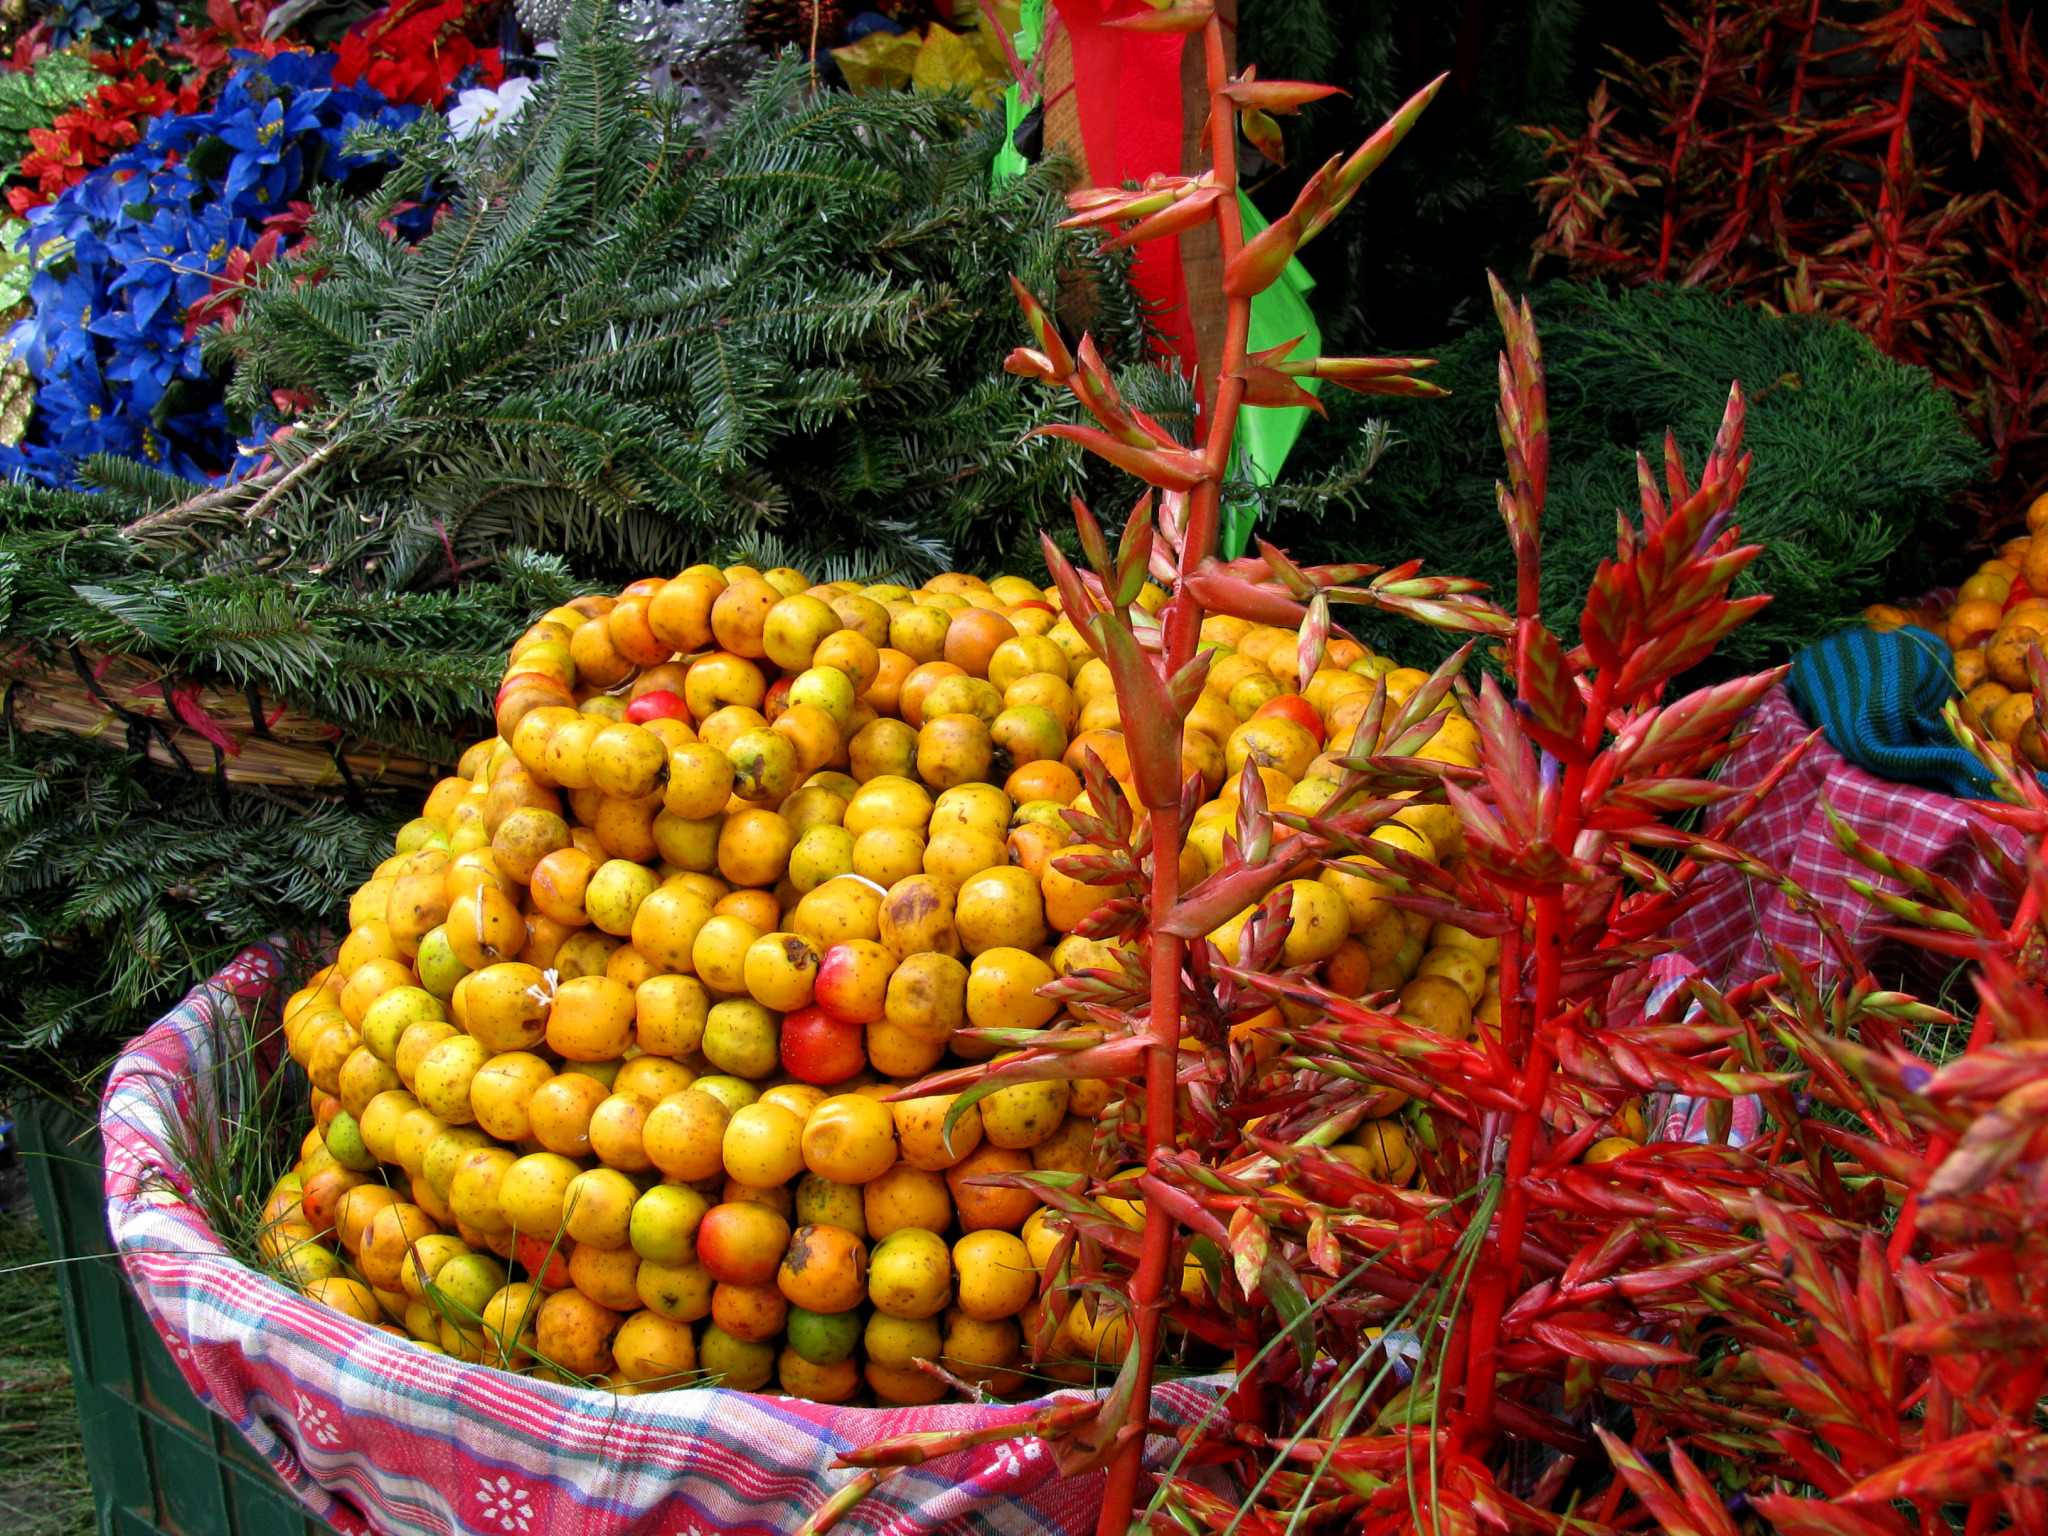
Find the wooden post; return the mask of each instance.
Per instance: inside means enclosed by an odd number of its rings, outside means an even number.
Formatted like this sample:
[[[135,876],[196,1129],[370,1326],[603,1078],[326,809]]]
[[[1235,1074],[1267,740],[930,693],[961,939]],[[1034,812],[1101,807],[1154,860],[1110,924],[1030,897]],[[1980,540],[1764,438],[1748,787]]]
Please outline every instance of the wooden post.
[[[1078,186],[1093,186],[1081,131],[1077,99],[1074,89],[1074,70],[1071,37],[1054,6],[1047,4],[1047,34],[1036,65],[1043,92],[1043,147],[1045,155],[1063,157],[1078,169]]]

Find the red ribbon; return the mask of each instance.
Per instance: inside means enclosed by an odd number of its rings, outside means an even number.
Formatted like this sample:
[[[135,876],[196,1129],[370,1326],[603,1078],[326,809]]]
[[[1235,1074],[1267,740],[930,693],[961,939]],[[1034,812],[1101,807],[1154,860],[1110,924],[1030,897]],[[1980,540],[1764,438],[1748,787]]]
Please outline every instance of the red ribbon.
[[[1075,102],[1091,181],[1096,186],[1115,187],[1127,180],[1142,183],[1150,174],[1180,174],[1183,128],[1181,61],[1186,35],[1135,33],[1105,26],[1107,21],[1151,10],[1142,0],[1057,0],[1058,11],[1071,36]],[[1131,278],[1163,335],[1163,355],[1177,358],[1186,373],[1194,371],[1196,348],[1177,236],[1138,245]]]

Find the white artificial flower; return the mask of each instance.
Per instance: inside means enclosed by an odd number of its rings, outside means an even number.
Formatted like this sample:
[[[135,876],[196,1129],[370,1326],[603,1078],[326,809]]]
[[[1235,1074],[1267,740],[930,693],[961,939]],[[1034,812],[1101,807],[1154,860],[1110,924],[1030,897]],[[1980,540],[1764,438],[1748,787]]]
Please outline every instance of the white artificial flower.
[[[515,77],[505,81],[497,90],[479,87],[463,90],[448,115],[449,128],[456,139],[466,140],[479,135],[489,137],[517,118],[534,88],[535,81],[524,77]]]

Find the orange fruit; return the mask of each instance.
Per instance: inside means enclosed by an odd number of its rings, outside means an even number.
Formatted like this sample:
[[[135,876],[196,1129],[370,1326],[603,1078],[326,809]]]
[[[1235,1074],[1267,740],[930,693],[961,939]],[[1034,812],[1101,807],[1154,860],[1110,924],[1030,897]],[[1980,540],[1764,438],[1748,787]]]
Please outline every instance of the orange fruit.
[[[1005,782],[1004,791],[1014,803],[1020,805],[1039,800],[1050,800],[1067,806],[1082,792],[1082,784],[1074,770],[1063,763],[1050,761],[1038,761],[1018,766]]]
[[[2002,616],[2002,604],[1989,598],[1968,598],[1956,604],[1948,616],[1946,634],[1952,647],[1960,649],[1969,645],[1979,636],[1997,630]],[[2044,571],[2044,580],[2048,580],[2048,571]]]
[[[2011,694],[1995,706],[1990,718],[1991,731],[1998,740],[2009,745],[2017,744],[2023,729],[2032,723],[2036,703],[2031,693],[2017,692]]]
[[[1980,720],[1988,724],[1998,706],[2013,695],[2013,691],[1995,680],[1986,679],[1967,691],[1964,696],[1964,705]]]
[[[991,658],[1001,643],[1017,638],[1016,627],[1000,614],[981,608],[964,608],[955,612],[944,642],[943,657],[973,677],[987,678]]]

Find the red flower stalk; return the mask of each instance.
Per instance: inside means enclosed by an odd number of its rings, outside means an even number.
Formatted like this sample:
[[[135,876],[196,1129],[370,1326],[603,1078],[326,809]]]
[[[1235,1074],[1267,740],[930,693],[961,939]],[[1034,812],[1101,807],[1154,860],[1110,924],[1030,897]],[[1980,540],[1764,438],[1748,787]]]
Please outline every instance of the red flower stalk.
[[[1042,1079],[1109,1084],[1089,1174],[1005,1173],[1056,1211],[1060,1235],[1024,1330],[1034,1364],[1077,1342],[1119,1364],[1106,1398],[998,1431],[1044,1437],[1068,1473],[1107,1468],[1101,1531],[1422,1533],[1675,1531],[1912,1536],[1965,1506],[1964,1531],[2048,1531],[2048,1438],[2034,1423],[2048,1368],[2048,994],[2048,793],[2008,749],[1958,725],[1999,780],[2004,803],[1986,812],[2028,836],[2030,859],[1996,858],[2006,889],[1969,893],[1842,837],[1905,936],[1979,964],[1981,1007],[1964,1050],[1952,1015],[1876,985],[1823,911],[1738,842],[1798,751],[1751,785],[1714,781],[1740,719],[1782,670],[1669,697],[1674,683],[1767,600],[1729,595],[1754,555],[1733,521],[1747,472],[1740,388],[1696,474],[1668,439],[1662,464],[1638,463],[1639,516],[1623,518],[1567,649],[1538,606],[1548,433],[1540,348],[1528,311],[1500,292],[1502,515],[1519,567],[1514,614],[1414,565],[1301,567],[1275,546],[1224,564],[1211,552],[1236,409],[1308,369],[1245,348],[1248,295],[1337,211],[1419,111],[1425,92],[1357,153],[1318,172],[1274,238],[1245,243],[1236,225],[1233,113],[1285,104],[1306,86],[1229,92],[1215,20],[1186,0],[1137,20],[1205,34],[1215,163],[1203,177],[1076,195],[1077,220],[1139,237],[1218,220],[1230,306],[1221,377],[1189,446],[1123,399],[1104,360],[1019,289],[1032,336],[1011,371],[1070,391],[1093,424],[1051,427],[1150,484],[1115,541],[1078,505],[1079,566],[1046,544],[1062,610],[1114,677],[1129,765],[1092,756],[1053,869],[1089,893],[1073,933],[1100,946],[1044,992],[1073,1016],[1054,1030],[974,1032],[1008,1059],[913,1084],[897,1096],[954,1093],[953,1120],[995,1088]],[[1475,638],[1412,689],[1379,674],[1323,742],[1312,794],[1272,807],[1250,735],[1227,820],[1197,815],[1218,786],[1182,727],[1208,686],[1204,612],[1297,632],[1285,669],[1306,683],[1345,636],[1330,616],[1343,603],[1398,613]],[[1795,964],[1720,991],[1699,978],[1653,994],[1649,967],[1703,872],[1720,864],[1779,887],[1815,912],[1843,981]],[[1340,989],[1315,945],[1307,886],[1344,893],[1354,931],[1418,938],[1444,924],[1472,956],[1498,957],[1498,1010],[1469,1019],[1373,969]],[[1173,1465],[1148,1475],[1138,1459],[1163,1340],[1233,1366],[1233,1387],[1179,1437]],[[985,1440],[985,1435],[885,1441],[846,1458],[867,1470],[809,1523],[822,1531],[888,1473]],[[1706,1142],[1645,1141],[1642,1099],[1677,1093],[1705,1104]],[[1302,360],[1338,382],[1419,390],[1412,360]],[[1673,261],[1685,247],[1685,204],[1659,215]],[[1235,1500],[1187,1475],[1203,1465],[1238,1478]],[[1762,1129],[1737,1145],[1735,1101],[1753,1100]],[[1480,644],[1499,675],[1466,676]],[[2036,654],[2037,694],[2048,709],[2048,659]]]

